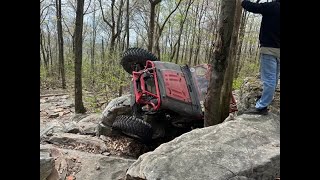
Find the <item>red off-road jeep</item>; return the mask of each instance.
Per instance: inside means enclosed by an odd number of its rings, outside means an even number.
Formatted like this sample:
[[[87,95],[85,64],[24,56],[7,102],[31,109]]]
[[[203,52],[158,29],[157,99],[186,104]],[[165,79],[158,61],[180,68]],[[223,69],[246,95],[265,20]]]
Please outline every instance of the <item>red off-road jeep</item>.
[[[193,67],[183,66],[169,62],[161,62],[152,53],[140,48],[130,48],[122,55],[121,64],[125,70],[132,75],[132,108],[133,112],[132,116],[122,115],[117,117],[113,124],[112,128],[119,130],[128,135],[136,137],[145,141],[161,137],[172,137],[195,128],[203,127],[204,109],[204,102],[209,82],[210,72],[211,65],[204,64]],[[237,108],[235,100],[231,93],[230,112],[236,112]]]

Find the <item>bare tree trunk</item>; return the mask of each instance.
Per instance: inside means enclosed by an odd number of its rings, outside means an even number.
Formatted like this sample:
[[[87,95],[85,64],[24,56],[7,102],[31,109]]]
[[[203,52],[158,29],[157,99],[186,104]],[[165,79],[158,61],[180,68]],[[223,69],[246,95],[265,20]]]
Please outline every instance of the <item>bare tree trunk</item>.
[[[160,55],[159,40],[161,36],[166,23],[167,23],[172,14],[177,10],[182,1],[183,0],[179,0],[179,1],[176,5],[175,7],[169,14],[166,18],[161,26],[159,26],[158,32],[158,36],[156,37],[155,46],[157,48],[156,51],[157,51],[156,54],[158,54],[160,60]],[[158,15],[158,19],[159,17],[161,15]]]
[[[217,27],[219,15],[220,1],[215,1],[214,8],[215,6],[214,13],[214,17],[212,21],[212,28],[213,30],[211,31],[212,35],[210,37],[210,41],[208,46],[209,46],[208,52],[208,56],[206,60],[207,63],[210,63],[210,61],[213,55],[215,44],[216,39],[217,35]]]
[[[221,12],[219,20],[219,31],[217,41],[217,45],[216,49],[214,53],[213,59],[211,62],[212,67],[212,71],[210,81],[206,98],[205,102],[204,127],[210,126],[221,123],[224,119],[221,119],[221,113],[222,107],[220,107],[220,102],[221,98],[220,96],[226,69],[228,65],[228,55],[229,53],[234,22],[236,2],[233,0],[222,0],[221,5]],[[226,105],[229,106],[229,104]]]
[[[191,28],[188,24],[186,31],[186,34],[184,39],[187,39],[183,41],[185,41],[185,47],[184,52],[182,58],[183,59],[185,64],[186,64],[189,62],[187,61],[188,57],[188,51],[190,48],[189,42],[190,38],[189,33],[190,35]]]
[[[180,27],[179,32],[178,39],[176,43],[177,43],[177,51],[175,61],[176,65],[178,62],[180,50],[181,37],[182,35],[184,25],[189,11],[191,5],[193,4],[194,0],[189,0],[187,6],[186,10],[185,11],[184,17],[183,18],[180,22]],[[173,55],[174,57],[174,54]]]
[[[40,28],[40,46],[43,58],[42,58],[44,62],[45,68],[47,72],[45,73],[49,73],[48,63],[48,59],[47,61],[45,50],[44,47],[43,43],[44,45],[43,40],[44,42],[43,38],[42,31]]]
[[[92,26],[92,34],[91,51],[91,66],[90,77],[92,85],[91,86],[93,90],[95,86],[95,63],[96,65],[95,58],[95,53],[96,37],[97,30],[96,15],[96,5],[94,1],[93,4],[93,9]]]
[[[47,44],[49,54],[48,63],[48,69],[51,69],[50,73],[52,76],[52,69],[53,71],[52,64],[52,59],[53,61],[52,54],[51,39],[51,35],[48,23],[46,23],[47,30],[48,34],[48,46]],[[49,66],[50,65],[52,66]]]
[[[41,58],[41,54],[39,54],[40,56],[40,70],[42,65]],[[41,76],[41,72],[40,75],[40,88],[42,85]]]
[[[150,17],[149,23],[148,40],[148,51],[152,52],[153,46],[154,33],[155,19],[155,6],[161,2],[161,0],[149,0],[150,4],[150,14],[149,18]]]
[[[101,45],[101,76],[103,80],[106,80],[106,66],[105,68],[106,64],[105,56],[104,43],[103,38],[101,38],[101,42],[102,40]],[[104,83],[104,89],[106,93],[106,97],[108,97],[108,94],[106,88],[107,90],[107,85],[108,84]]]
[[[185,65],[186,64],[184,60],[186,45],[187,43],[184,37],[183,40],[184,38],[181,52],[181,63],[182,61]],[[176,62],[179,63],[179,60]]]
[[[170,62],[172,62],[176,53],[177,45],[178,42],[177,42],[173,45],[172,50],[172,52],[170,58]],[[176,61],[176,63],[177,63],[177,62]]]
[[[109,48],[110,52],[111,53],[115,52],[114,51],[116,39],[120,36],[121,31],[120,26],[121,28],[120,22],[120,18],[122,18],[122,9],[124,2],[123,0],[120,0],[120,5],[118,9],[118,15],[117,24],[115,21],[115,11],[114,13],[115,5],[115,0],[111,0],[111,24],[105,17],[104,12],[102,6],[101,0],[99,0],[101,12],[102,12],[102,17],[104,22],[110,27],[111,31],[110,50]]]
[[[119,9],[118,12],[116,26],[116,37],[119,41],[118,46],[120,46],[121,32],[123,25],[122,27],[123,21],[123,12],[124,0],[120,0],[120,4],[118,8]]]
[[[130,15],[129,10],[129,0],[127,0],[126,3],[126,27],[125,25],[126,33],[126,49],[130,48],[129,47],[129,35],[130,37],[129,30],[129,19]]]
[[[209,36],[209,38],[205,40],[206,47],[205,48],[205,57],[204,62],[209,62],[210,56],[210,50],[212,46],[212,42],[211,44],[213,37],[211,36]],[[214,28],[209,28],[212,29]]]
[[[85,113],[86,111],[83,105],[82,96],[82,48],[83,40],[82,36],[83,30],[83,16],[84,4],[84,0],[77,0],[76,20],[75,25],[75,75],[75,112],[78,113]]]
[[[198,34],[196,46],[195,52],[194,55],[195,53],[194,60],[194,61],[193,65],[195,65],[193,66],[198,65],[198,57],[200,49],[201,40],[201,36],[202,35]]]
[[[47,72],[49,75],[49,63],[50,57],[48,45],[45,46],[46,58],[48,67],[47,68]]]
[[[105,65],[105,57],[104,42],[102,37],[101,42],[101,59],[102,69]]]
[[[96,13],[95,3],[93,3],[94,7],[92,23],[92,30],[93,28],[92,35],[92,39],[91,56],[91,76],[92,78],[95,71],[95,50],[96,38],[97,28],[96,19],[96,15],[95,11]],[[92,82],[94,85],[94,78]]]
[[[189,60],[188,65],[191,66],[192,60],[193,51],[194,45],[195,35],[196,37],[195,32],[195,28],[197,24],[197,20],[195,17],[194,24],[192,32],[192,36],[191,45],[189,52],[190,50],[189,55]],[[197,5],[195,14],[197,15],[199,10],[199,0]]]
[[[217,29],[218,23],[220,11],[221,10],[220,7],[220,3],[221,5],[220,1],[216,1],[215,7],[217,7],[217,9],[215,13],[214,20],[213,20],[214,22],[212,34],[213,36],[211,44],[210,53],[210,59],[209,57],[208,61],[210,64],[210,60],[213,55],[216,44],[217,36],[217,32],[218,34]]]
[[[197,37],[196,50],[194,59],[194,63],[192,64],[197,65],[199,63],[198,60],[199,53],[200,51],[200,47],[202,42],[201,37],[202,33],[200,32],[202,32],[201,27],[201,21],[203,17],[203,15],[206,10],[205,8],[204,10],[204,1],[201,5],[201,7],[199,15],[197,19],[198,19],[198,28]]]
[[[120,4],[118,14],[117,25],[116,32],[117,38],[120,37],[122,26],[122,11],[124,4],[124,0],[120,0]],[[119,91],[119,96],[122,96],[122,88],[123,88],[120,84]]]
[[[160,48],[159,44],[159,40],[161,36],[159,21],[160,14],[159,5],[155,10],[157,14],[157,18],[156,23],[157,21],[156,25],[157,24],[155,31],[155,37],[153,37],[157,40],[156,41],[154,44],[155,47],[153,48],[155,48],[154,53],[155,54],[157,55],[158,59],[161,59]]]
[[[249,54],[251,58],[252,56],[252,44],[253,44],[251,40],[249,42]],[[250,23],[249,30],[250,34],[252,31],[253,26],[254,22],[254,19],[256,18],[252,18],[252,22]],[[250,58],[250,62],[253,62],[251,60]]]
[[[62,27],[62,23],[61,4],[61,0],[56,0],[56,6],[57,26],[58,37],[59,53],[59,71],[61,75],[62,84],[62,88],[65,89],[66,89],[65,71],[64,63],[64,59],[63,44],[64,43],[63,40]]]
[[[241,18],[242,10],[241,4],[241,0],[236,0],[236,5],[234,21],[233,31],[228,59],[229,62],[228,65],[225,75],[222,93],[221,96],[222,97],[220,106],[223,108],[221,112],[221,119],[223,119],[223,120],[228,117],[229,113],[230,96],[232,93],[232,89],[233,79],[235,68],[235,61],[237,49],[237,43],[238,39],[240,22]]]
[[[124,33],[122,38],[119,43],[120,43],[120,47],[119,52],[123,52],[126,48],[126,35],[127,35],[125,30],[125,33]]]
[[[248,14],[247,11],[243,11],[242,14],[240,28],[239,36],[239,40],[237,46],[238,46],[237,49],[238,47],[235,63],[236,63],[235,67],[236,65],[235,74],[235,78],[238,78],[240,69],[240,60],[242,49],[243,41],[245,32],[245,28],[247,19],[248,16],[246,15]]]

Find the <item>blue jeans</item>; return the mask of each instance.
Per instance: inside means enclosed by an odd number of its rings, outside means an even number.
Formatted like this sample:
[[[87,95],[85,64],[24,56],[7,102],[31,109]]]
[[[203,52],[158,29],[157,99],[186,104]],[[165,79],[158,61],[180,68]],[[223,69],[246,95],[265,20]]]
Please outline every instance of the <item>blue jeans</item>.
[[[261,109],[266,107],[271,104],[271,103],[273,99],[276,87],[278,82],[280,71],[280,59],[277,59],[275,56],[266,54],[261,54],[260,59],[260,66],[261,80],[263,84],[263,90],[261,98],[258,100],[255,106],[257,109]]]

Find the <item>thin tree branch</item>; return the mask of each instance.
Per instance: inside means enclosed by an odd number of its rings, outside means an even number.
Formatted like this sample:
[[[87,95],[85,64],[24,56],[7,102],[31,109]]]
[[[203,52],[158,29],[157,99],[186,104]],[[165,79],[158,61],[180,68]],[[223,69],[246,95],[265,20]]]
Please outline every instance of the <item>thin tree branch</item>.
[[[54,4],[49,4],[49,5],[45,7],[41,10],[40,17],[42,16],[44,11],[45,11],[45,9],[49,8],[50,6],[54,6]],[[49,10],[50,9],[48,9],[48,10]],[[47,10],[47,12],[48,12],[48,11]]]
[[[122,0],[120,2],[119,12],[117,22],[117,31],[115,36],[117,37],[121,32],[122,27],[120,27],[121,22],[120,24],[120,22],[122,14],[122,10],[124,3],[124,1]]]
[[[62,21],[66,27],[67,31],[70,35],[73,39],[73,32],[72,34],[66,23],[63,17],[62,20]]]
[[[99,0],[99,2],[102,14],[103,21],[111,28],[113,27],[106,19],[104,15],[104,12],[102,6],[101,0]]]
[[[84,12],[83,15],[86,15],[87,13],[88,8],[89,9],[91,2],[91,0],[89,2],[89,4],[87,8]]]
[[[90,14],[99,10],[100,9],[96,9],[94,10],[93,10],[84,14],[85,15]]]
[[[72,4],[74,3],[70,2],[70,0],[68,0],[68,2],[76,13],[76,7]]]
[[[161,34],[167,21],[168,21],[171,15],[176,11],[180,4],[181,4],[182,0],[179,0],[179,1],[175,8],[167,17],[162,25],[160,29],[159,34]]]
[[[49,8],[50,6],[54,6],[54,4],[51,4],[47,6],[41,11],[40,18],[42,17],[44,10],[48,8],[48,10],[47,10],[45,15],[41,21],[40,20],[40,25],[43,23],[46,18],[47,14],[48,16]]]
[[[114,8],[115,0],[111,0],[111,13],[112,27],[116,26],[115,25],[114,16]]]

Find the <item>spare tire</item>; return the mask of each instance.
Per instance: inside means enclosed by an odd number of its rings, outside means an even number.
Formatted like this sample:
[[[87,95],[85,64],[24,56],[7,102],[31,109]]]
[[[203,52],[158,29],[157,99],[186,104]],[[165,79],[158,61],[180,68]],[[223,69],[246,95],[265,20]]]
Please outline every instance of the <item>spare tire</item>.
[[[156,61],[158,61],[158,59],[155,55],[148,51],[144,49],[140,48],[129,48],[128,50],[123,53],[120,63],[124,69],[124,70],[130,74],[131,74],[134,69],[134,65],[138,64],[140,67],[138,68],[143,69],[147,60]]]
[[[140,119],[133,116],[123,115],[119,115],[121,116],[117,116],[112,126],[114,129],[122,131],[122,133],[123,133],[129,136],[140,139],[141,140],[144,142],[150,142],[153,133],[152,128],[150,124]]]

